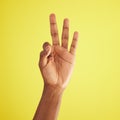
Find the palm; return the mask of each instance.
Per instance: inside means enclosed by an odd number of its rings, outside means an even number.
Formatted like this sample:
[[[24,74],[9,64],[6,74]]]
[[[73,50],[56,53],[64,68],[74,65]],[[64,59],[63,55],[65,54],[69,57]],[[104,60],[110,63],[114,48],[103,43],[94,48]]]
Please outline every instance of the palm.
[[[56,83],[63,86],[66,86],[68,82],[70,76],[73,68],[74,55],[73,55],[70,53],[65,49],[59,46],[57,46],[54,51],[55,53],[55,55],[53,55],[54,59],[53,61],[49,61],[47,65],[42,69],[43,75],[44,73],[47,74],[46,78],[45,78],[49,84],[56,84]]]
[[[49,43],[44,43],[43,48],[44,49],[41,53],[40,66],[41,72],[43,76],[45,83],[53,85],[58,85],[64,87],[66,86],[70,78],[71,73],[73,69],[74,63],[75,54],[75,50],[77,42],[78,34],[76,33],[74,33],[73,40],[71,46],[70,51],[68,51],[68,36],[69,28],[68,19],[64,20],[63,28],[62,39],[62,43],[60,47],[59,42],[58,34],[55,17],[53,14],[50,18],[51,32],[53,43],[52,47]]]

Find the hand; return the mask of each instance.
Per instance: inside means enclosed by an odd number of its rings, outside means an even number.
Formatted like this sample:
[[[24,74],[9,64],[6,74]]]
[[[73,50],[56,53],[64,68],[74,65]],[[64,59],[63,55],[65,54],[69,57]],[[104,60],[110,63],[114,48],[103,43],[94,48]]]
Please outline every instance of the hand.
[[[50,17],[50,26],[52,41],[52,45],[51,45],[47,42],[46,41],[43,45],[43,50],[40,54],[39,66],[44,80],[44,84],[47,85],[55,87],[64,88],[62,89],[66,88],[67,85],[70,79],[71,74],[74,66],[75,57],[75,53],[77,45],[78,37],[78,32],[74,32],[73,39],[71,45],[70,50],[68,50],[68,46],[69,32],[69,21],[68,19],[64,19],[62,35],[61,45],[60,45],[58,33],[56,19],[54,14],[51,14]]]

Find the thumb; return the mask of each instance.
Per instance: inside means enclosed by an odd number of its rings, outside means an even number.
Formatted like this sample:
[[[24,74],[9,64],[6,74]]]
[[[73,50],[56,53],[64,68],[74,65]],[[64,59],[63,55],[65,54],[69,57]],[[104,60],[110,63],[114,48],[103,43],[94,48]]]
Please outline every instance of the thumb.
[[[46,47],[44,51],[45,51],[45,57],[47,58],[51,53],[51,46],[50,45]]]
[[[39,62],[40,66],[41,68],[42,66],[42,68],[46,66],[48,62],[48,57],[51,53],[51,46],[50,45],[46,47],[45,48],[41,53],[40,56],[40,64]]]

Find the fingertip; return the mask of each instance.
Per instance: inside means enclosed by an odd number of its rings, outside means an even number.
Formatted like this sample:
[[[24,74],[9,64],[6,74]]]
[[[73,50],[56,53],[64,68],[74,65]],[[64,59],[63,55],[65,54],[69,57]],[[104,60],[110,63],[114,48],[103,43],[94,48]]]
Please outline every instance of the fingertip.
[[[51,13],[49,16],[50,20],[54,20],[55,18],[56,17],[54,13]]]
[[[64,27],[67,26],[65,27],[69,27],[69,20],[70,19],[66,18],[64,20]]]
[[[80,32],[76,31],[73,33],[78,35],[79,33]]]
[[[77,31],[74,32],[74,37],[77,38],[79,37],[79,32]]]
[[[52,13],[51,12],[50,17],[55,16],[55,13]]]
[[[69,20],[70,19],[66,18],[65,17],[64,22],[69,22]]]

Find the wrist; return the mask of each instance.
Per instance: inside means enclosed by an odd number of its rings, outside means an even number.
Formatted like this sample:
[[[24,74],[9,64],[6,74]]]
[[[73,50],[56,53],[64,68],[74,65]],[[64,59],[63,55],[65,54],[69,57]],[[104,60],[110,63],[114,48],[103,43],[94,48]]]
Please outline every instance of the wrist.
[[[57,116],[57,115],[59,111],[60,104],[62,99],[63,89],[61,89],[55,86],[52,86],[48,84],[44,84],[44,87],[41,99],[38,107],[36,113],[34,120],[39,120],[37,119],[42,120],[56,120]]]
[[[64,91],[64,89],[60,87],[47,84],[44,84],[43,94],[48,94],[54,96],[58,96],[58,97],[62,95]]]

